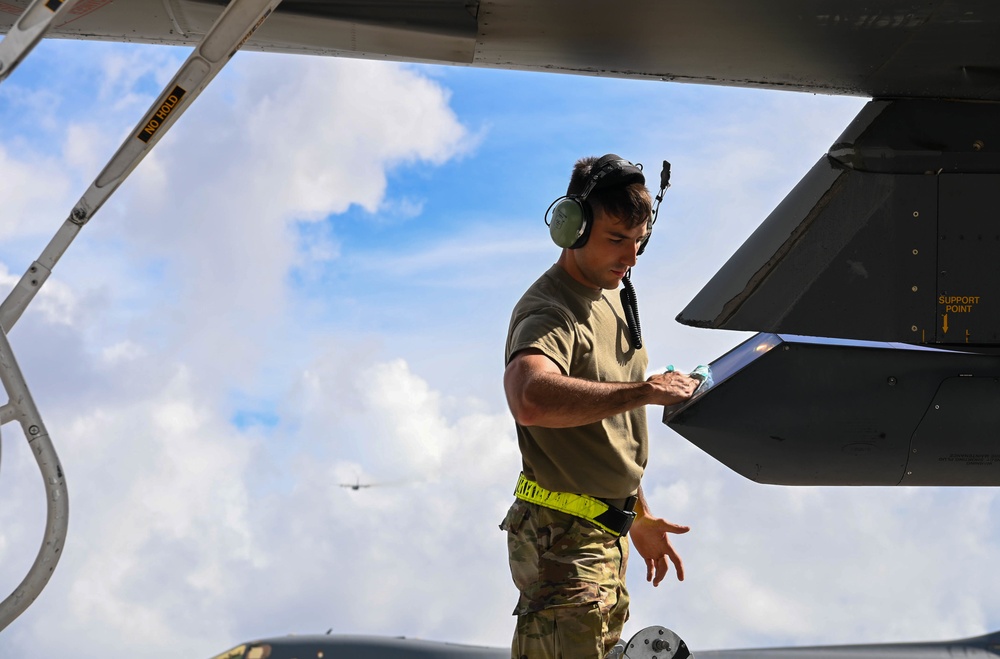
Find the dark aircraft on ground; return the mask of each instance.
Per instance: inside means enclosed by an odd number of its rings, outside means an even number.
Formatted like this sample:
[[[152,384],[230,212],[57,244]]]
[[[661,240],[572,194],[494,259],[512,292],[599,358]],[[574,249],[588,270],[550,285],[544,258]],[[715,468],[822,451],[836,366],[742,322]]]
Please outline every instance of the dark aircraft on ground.
[[[337,659],[341,657],[353,659],[507,659],[510,653],[508,649],[480,647],[397,637],[349,635],[292,635],[283,637],[260,640],[242,644],[216,656],[211,659]]]
[[[510,655],[509,648],[489,648],[409,639],[366,636],[306,635],[266,639],[242,644],[212,659],[507,659]],[[697,651],[694,655],[699,659],[957,659],[996,659],[1000,654],[1000,631],[986,636],[943,642],[878,644]],[[676,635],[663,627],[651,627],[641,631],[626,643],[619,643],[617,656],[626,659],[686,659],[692,654]]]
[[[195,46],[195,50],[0,307],[0,377],[10,398],[0,422],[20,421],[43,474],[50,509],[45,541],[30,575],[0,607],[0,630],[30,604],[50,575],[61,552],[68,512],[62,469],[5,338],[69,243],[236,51],[243,47],[256,50],[737,86],[868,97],[872,100],[759,228],[679,314],[678,321],[698,327],[756,331],[761,333],[713,363],[714,385],[663,417],[673,429],[744,476],[762,483],[849,485],[1000,485],[1000,319],[1000,230],[993,212],[1000,183],[1000,4],[993,0],[429,0],[2,0],[0,7],[0,80],[8,76],[41,36]],[[871,654],[880,659],[900,651],[933,655],[947,647],[921,645]],[[996,655],[995,636],[989,645],[958,646],[964,654]]]

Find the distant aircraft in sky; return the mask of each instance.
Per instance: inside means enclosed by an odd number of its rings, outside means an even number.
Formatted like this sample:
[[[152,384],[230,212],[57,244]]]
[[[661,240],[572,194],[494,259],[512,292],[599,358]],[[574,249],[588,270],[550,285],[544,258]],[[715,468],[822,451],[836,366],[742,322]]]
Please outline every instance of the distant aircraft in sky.
[[[353,483],[339,483],[340,487],[349,488],[352,490],[357,491],[363,488],[368,488],[377,484],[375,483],[360,483],[360,477]]]

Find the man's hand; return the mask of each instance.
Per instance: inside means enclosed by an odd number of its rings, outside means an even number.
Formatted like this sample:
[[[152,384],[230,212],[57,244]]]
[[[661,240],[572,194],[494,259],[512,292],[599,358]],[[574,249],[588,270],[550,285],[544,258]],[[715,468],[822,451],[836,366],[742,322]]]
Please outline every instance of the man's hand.
[[[630,537],[634,547],[642,557],[647,567],[647,581],[652,581],[655,588],[662,581],[669,569],[668,559],[674,565],[678,580],[683,582],[684,572],[682,560],[671,544],[669,534],[683,534],[689,531],[690,527],[674,524],[661,518],[646,516],[639,516],[634,521],[630,531]]]
[[[656,403],[665,406],[674,405],[690,398],[701,383],[701,380],[676,371],[669,371],[651,376],[646,380],[656,388]]]

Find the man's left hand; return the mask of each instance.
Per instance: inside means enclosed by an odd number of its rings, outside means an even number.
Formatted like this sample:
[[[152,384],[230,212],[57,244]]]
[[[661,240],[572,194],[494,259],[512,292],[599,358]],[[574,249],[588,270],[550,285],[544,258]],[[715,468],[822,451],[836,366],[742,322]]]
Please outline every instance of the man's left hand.
[[[669,563],[673,563],[679,582],[684,580],[683,562],[671,543],[669,534],[681,534],[689,532],[689,527],[672,523],[662,518],[643,516],[639,516],[634,521],[630,531],[630,537],[634,547],[642,557],[647,567],[647,581],[652,581],[655,588],[663,579],[669,570]]]

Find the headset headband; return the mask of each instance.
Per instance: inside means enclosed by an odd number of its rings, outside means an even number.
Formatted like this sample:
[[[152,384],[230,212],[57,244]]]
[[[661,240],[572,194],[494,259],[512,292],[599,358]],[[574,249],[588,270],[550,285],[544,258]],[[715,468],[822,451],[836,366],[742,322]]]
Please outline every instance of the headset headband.
[[[645,184],[645,178],[640,165],[636,165],[614,154],[607,154],[596,161],[592,167],[591,172],[583,191],[578,195],[568,195],[577,196],[584,201],[590,194],[596,190],[619,185],[623,186],[633,183]]]

